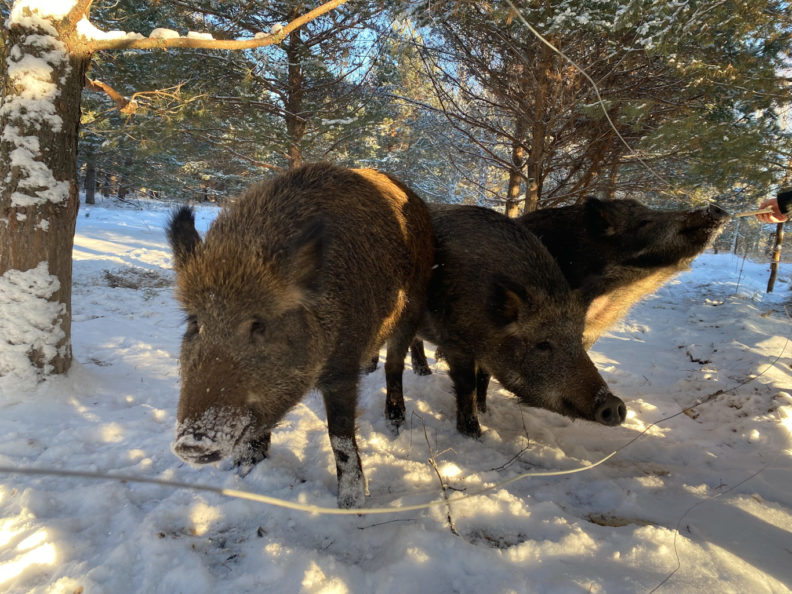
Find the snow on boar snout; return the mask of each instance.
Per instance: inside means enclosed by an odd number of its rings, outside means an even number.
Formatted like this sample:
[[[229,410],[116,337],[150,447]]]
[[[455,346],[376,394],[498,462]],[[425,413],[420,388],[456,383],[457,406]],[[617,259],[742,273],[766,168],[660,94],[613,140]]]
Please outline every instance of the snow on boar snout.
[[[254,426],[254,418],[248,411],[225,408],[208,408],[200,418],[190,418],[178,424],[176,430],[176,436],[172,444],[172,451],[181,459],[191,464],[207,464],[227,458],[240,449],[241,444],[246,435]],[[239,465],[249,464],[253,460],[243,460],[240,456]],[[249,442],[245,445],[250,446]]]
[[[314,387],[322,392],[338,480],[338,506],[359,508],[365,501],[365,483],[355,438],[355,416],[359,368],[384,342],[399,359],[386,367],[387,394],[401,395],[403,360],[419,320],[433,261],[433,236],[429,212],[422,200],[398,181],[374,170],[348,170],[328,164],[310,164],[250,189],[221,212],[202,241],[195,228],[193,211],[185,207],[174,214],[167,230],[174,256],[178,298],[189,319],[180,354],[182,380],[173,453],[197,465],[232,457],[237,466],[248,467],[267,456],[271,432],[285,415]]]

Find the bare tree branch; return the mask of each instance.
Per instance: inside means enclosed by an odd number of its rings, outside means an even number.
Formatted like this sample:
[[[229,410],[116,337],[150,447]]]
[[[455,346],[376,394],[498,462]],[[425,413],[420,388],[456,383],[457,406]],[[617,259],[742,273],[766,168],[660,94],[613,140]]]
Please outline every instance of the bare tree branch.
[[[113,89],[110,85],[98,80],[93,80],[85,76],[85,88],[92,91],[104,93],[113,100],[119,110],[123,112],[127,108],[130,103],[128,99]]]
[[[130,49],[147,49],[192,48],[237,50],[257,48],[279,43],[292,32],[305,24],[346,3],[349,0],[331,0],[293,20],[276,33],[265,35],[257,39],[225,40],[206,39],[183,37],[162,39],[156,38],[135,39],[130,38],[103,40],[83,40],[80,46],[83,51],[91,52],[103,50]],[[81,4],[90,4],[89,0],[81,0]]]
[[[66,18],[69,24],[69,30],[75,30],[78,22],[84,17],[88,15],[93,0],[79,0],[69,12]]]

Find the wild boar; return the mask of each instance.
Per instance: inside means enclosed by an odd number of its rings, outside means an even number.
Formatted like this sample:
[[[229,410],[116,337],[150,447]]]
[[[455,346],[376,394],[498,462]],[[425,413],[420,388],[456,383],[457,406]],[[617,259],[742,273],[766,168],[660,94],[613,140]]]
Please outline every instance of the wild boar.
[[[517,222],[489,209],[471,206],[432,206],[431,210],[436,242],[435,269],[429,284],[426,308],[418,335],[442,348],[448,361],[457,401],[457,429],[465,435],[480,435],[476,406],[476,370],[485,370],[493,375],[525,404],[608,425],[618,425],[626,418],[626,408],[622,400],[612,394],[585,351],[582,341],[585,316],[584,296],[572,291],[554,260],[538,239]]]
[[[726,211],[715,205],[696,209],[676,211],[651,209],[632,199],[609,201],[588,197],[581,204],[541,210],[525,214],[516,220],[539,238],[557,262],[573,290],[588,284],[585,294],[587,310],[583,342],[587,350],[610,327],[626,314],[632,306],[647,295],[655,291],[677,273],[687,268],[692,260],[710,245],[731,218]],[[422,342],[416,339],[410,347],[414,368],[424,373],[429,373]],[[480,411],[486,411],[486,390],[490,378],[480,372],[477,382],[479,387],[477,401]]]
[[[433,235],[429,212],[423,201],[397,180],[373,170],[349,170],[329,164],[310,164],[253,187],[220,213],[202,241],[195,228],[193,212],[186,206],[173,215],[167,230],[173,251],[177,281],[177,296],[188,317],[180,355],[182,381],[173,451],[187,462],[202,464],[233,456],[236,464],[251,466],[266,457],[272,429],[309,390],[316,387],[323,395],[338,478],[338,505],[345,508],[363,505],[366,487],[355,437],[355,414],[360,367],[385,341],[390,357],[385,369],[388,397],[401,402],[403,360],[420,318],[433,262]]]
[[[590,288],[584,342],[588,349],[604,331],[625,315],[632,305],[661,286],[677,273],[687,268],[695,257],[705,250],[719,234],[731,217],[726,211],[715,205],[697,209],[677,211],[651,209],[632,199],[604,201],[588,196],[581,204],[533,212],[516,219],[527,229],[535,234],[550,251],[573,290],[588,282]]]

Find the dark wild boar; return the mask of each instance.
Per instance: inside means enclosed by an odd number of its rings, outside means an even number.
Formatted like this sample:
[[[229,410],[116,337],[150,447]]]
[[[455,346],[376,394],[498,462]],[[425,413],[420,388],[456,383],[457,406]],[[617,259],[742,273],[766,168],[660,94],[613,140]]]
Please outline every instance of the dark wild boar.
[[[687,268],[693,260],[709,246],[730,219],[727,212],[715,205],[697,209],[678,211],[651,209],[632,199],[602,201],[589,196],[582,204],[542,210],[526,214],[516,220],[540,239],[553,256],[573,289],[581,287],[585,281],[590,287],[584,341],[588,349],[603,332],[626,314],[630,307],[647,295],[655,291],[677,273]]]
[[[489,209],[470,206],[430,206],[436,241],[435,268],[429,284],[426,309],[418,335],[442,347],[448,361],[457,401],[457,429],[471,437],[481,434],[475,402],[477,368],[490,372],[525,404],[608,425],[619,425],[626,417],[626,407],[622,401],[611,393],[584,349],[582,342],[585,308],[582,296],[572,291],[552,257],[536,237],[515,221]]]
[[[610,327],[626,314],[635,303],[656,290],[677,273],[687,268],[693,259],[706,249],[718,235],[730,218],[727,212],[715,205],[696,209],[677,211],[651,209],[634,200],[602,201],[590,196],[581,204],[530,212],[516,219],[539,238],[555,259],[573,290],[586,284],[587,311],[583,344],[587,349]],[[414,369],[429,373],[421,341],[415,341],[411,347]],[[479,391],[477,401],[480,410],[486,410],[486,389],[489,379],[481,373],[478,378]]]
[[[360,365],[386,341],[390,357],[386,367],[387,391],[400,401],[403,360],[418,323],[433,262],[433,234],[427,205],[398,181],[373,170],[347,170],[328,164],[311,164],[254,187],[221,212],[202,241],[195,229],[193,213],[187,206],[174,214],[168,228],[177,274],[177,296],[189,319],[181,350],[181,391],[173,452],[188,462],[202,464],[233,456],[236,464],[249,466],[266,457],[272,429],[309,390],[316,387],[324,396],[330,439],[338,474],[338,506],[359,508],[365,500],[365,483],[355,438],[355,413]]]

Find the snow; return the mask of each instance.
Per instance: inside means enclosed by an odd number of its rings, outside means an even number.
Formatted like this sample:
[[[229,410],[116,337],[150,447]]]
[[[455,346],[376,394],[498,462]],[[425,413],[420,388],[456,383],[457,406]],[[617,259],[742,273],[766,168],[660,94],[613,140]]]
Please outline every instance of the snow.
[[[615,429],[519,406],[494,384],[479,441],[463,437],[455,431],[455,409],[446,367],[431,360],[435,373],[424,378],[405,371],[407,422],[398,437],[390,432],[383,417],[384,371],[361,377],[357,441],[370,492],[368,507],[404,506],[444,499],[433,460],[446,486],[450,504],[399,513],[330,516],[277,507],[208,492],[113,480],[0,474],[0,590],[7,592],[348,592],[647,592],[662,584],[659,591],[788,592],[792,579],[792,382],[788,283],[792,266],[783,263],[775,294],[763,294],[769,266],[726,255],[704,254],[685,272],[640,304],[592,348],[592,356],[610,388],[629,405],[628,420]],[[260,493],[302,504],[336,508],[337,480],[321,395],[310,392],[273,432],[270,456],[242,478],[224,462],[195,469],[171,454],[179,386],[178,353],[185,320],[172,295],[171,257],[162,231],[170,209],[152,204],[141,210],[106,202],[80,211],[74,251],[73,348],[77,362],[68,376],[49,379],[30,393],[21,378],[5,377],[0,388],[0,466],[34,467],[134,475]],[[51,288],[42,269],[34,279],[1,281],[2,287],[30,285],[43,295]],[[597,467],[564,476],[529,476],[504,484],[525,473],[578,469],[618,452]],[[203,232],[217,212],[213,207],[198,207],[197,224]],[[17,311],[3,319],[9,325],[25,314]],[[490,487],[484,495],[455,499]],[[459,536],[449,529],[449,514]]]
[[[28,356],[28,349],[31,344],[47,363],[57,355],[57,345],[64,337],[63,330],[54,323],[65,313],[65,305],[48,300],[61,287],[57,276],[50,275],[47,263],[42,261],[36,268],[27,271],[9,270],[0,277],[0,302],[3,306],[0,316],[0,334],[7,343],[0,352],[0,389],[11,386],[16,391],[32,389],[37,383],[41,370],[31,367]],[[51,366],[45,362],[44,373],[49,373]]]
[[[11,10],[7,26],[9,26],[14,23],[26,23],[36,15],[42,19],[55,19],[57,20],[65,18],[69,13],[77,4],[77,0],[16,0]]]
[[[0,114],[8,118],[0,136],[3,141],[14,147],[8,150],[12,166],[18,168],[20,175],[18,186],[21,191],[12,192],[11,207],[26,207],[49,202],[57,203],[68,199],[69,182],[56,180],[48,166],[40,160],[41,152],[38,136],[25,134],[23,127],[38,129],[45,127],[57,133],[62,128],[62,120],[56,112],[55,105],[59,92],[53,78],[54,68],[69,64],[65,46],[58,40],[51,36],[31,34],[24,37],[25,48],[37,48],[38,57],[22,51],[19,46],[12,47],[6,60],[9,90],[2,100]]]
[[[149,38],[154,39],[168,39],[181,37],[178,32],[170,29],[162,28],[154,28],[149,35]]]
[[[187,35],[188,38],[206,40],[210,40],[214,39],[212,33],[203,32],[189,31]]]
[[[128,32],[120,30],[103,31],[98,28],[84,16],[77,24],[77,33],[90,40],[104,40],[127,39],[142,39],[145,37],[142,34],[134,32]]]

